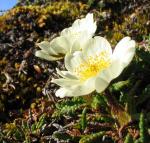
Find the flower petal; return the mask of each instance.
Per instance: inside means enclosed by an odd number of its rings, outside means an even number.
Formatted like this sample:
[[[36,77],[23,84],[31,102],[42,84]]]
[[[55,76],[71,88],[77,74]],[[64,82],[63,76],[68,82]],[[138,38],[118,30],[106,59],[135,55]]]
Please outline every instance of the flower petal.
[[[60,89],[56,91],[56,96],[61,98],[66,97],[79,96],[86,95],[94,91],[95,89],[95,78],[91,78],[89,79],[83,83],[82,84],[78,84],[73,86],[60,88]]]
[[[96,24],[96,22],[94,22],[93,15],[93,14],[88,13],[85,18],[79,19],[76,20],[72,25],[73,28],[77,31],[87,31],[90,35],[90,32],[92,36],[95,32],[97,27]]]
[[[57,90],[55,94],[57,98],[58,97],[62,98],[66,97],[67,94],[68,96],[68,89],[64,88],[61,88]]]
[[[113,78],[115,78],[120,75],[123,70],[131,61],[135,53],[135,47],[136,45],[134,40],[130,40],[132,39],[130,37],[126,37],[122,39],[117,45],[114,51],[112,56],[112,60],[111,67],[110,66],[113,76]]]
[[[42,42],[37,44],[42,50],[42,54],[45,54],[44,53],[52,57],[57,60],[62,58],[62,56],[63,58],[65,54],[70,51],[71,47],[72,47],[73,37],[69,36],[71,37],[67,36],[69,37],[65,36],[66,37],[62,36],[60,37],[58,37],[52,40],[51,42],[45,41]],[[39,58],[41,55],[41,53],[37,52],[36,55],[38,55]],[[42,57],[42,58],[47,59],[47,58]],[[49,58],[48,58],[49,60],[51,59]]]
[[[112,50],[110,45],[108,41],[104,38],[99,36],[95,36],[97,37],[92,38],[87,42],[83,51],[83,52],[87,57],[94,56],[101,53],[101,52],[105,51],[110,55],[112,54]]]
[[[112,79],[111,72],[109,69],[110,68],[107,69],[102,71],[96,78],[95,85],[96,91],[100,93],[101,92],[105,90],[108,86]]]
[[[51,54],[52,55],[56,55],[57,54],[54,49],[53,50],[50,44],[50,42],[46,41],[42,41],[42,42],[37,44],[37,46],[38,46],[44,51]]]
[[[64,78],[60,78],[58,79],[52,79],[52,81],[51,82],[63,87],[73,86],[80,83],[80,81],[78,80],[68,79]]]
[[[75,51],[79,51],[84,49],[85,47],[85,45],[90,38],[92,38],[92,35],[88,34],[88,32],[87,31],[83,31],[83,32],[78,33],[74,39],[74,42],[71,49],[71,53],[74,53]]]
[[[80,65],[80,64],[84,62],[84,58],[82,52],[81,51],[77,51],[72,54],[67,54],[65,57],[65,66],[68,71],[73,72],[74,72],[74,69]]]
[[[56,68],[57,73],[64,78],[69,79],[76,79],[77,81],[78,78],[70,72],[68,71],[60,71],[60,70]]]
[[[72,27],[68,27],[70,28],[66,28],[61,31],[60,36],[62,36],[71,35],[72,33]]]
[[[118,59],[122,61],[122,63],[123,61],[125,65],[128,65],[132,59],[134,55],[135,51],[135,45],[136,45],[134,40],[130,40],[132,39],[130,37],[126,37],[122,39],[117,45],[114,50],[113,55],[113,59]]]
[[[50,45],[52,45],[50,46],[54,49],[52,50],[56,50],[54,51],[58,54],[57,55],[61,54],[65,54],[70,51],[70,49],[72,45],[72,41],[73,37],[69,36],[71,37],[67,36],[62,36],[58,37],[52,40]]]
[[[35,56],[36,56],[43,59],[50,61],[55,61],[63,58],[63,56],[52,56],[47,53],[47,52],[42,50],[38,50],[37,52],[36,50]]]
[[[79,33],[85,31],[89,32],[88,33],[88,34],[93,35],[95,33],[96,29],[96,22],[94,22],[93,18],[93,14],[87,14],[85,18],[75,20],[75,21],[72,25],[71,27],[65,29],[61,32],[61,36],[63,36],[73,34]]]

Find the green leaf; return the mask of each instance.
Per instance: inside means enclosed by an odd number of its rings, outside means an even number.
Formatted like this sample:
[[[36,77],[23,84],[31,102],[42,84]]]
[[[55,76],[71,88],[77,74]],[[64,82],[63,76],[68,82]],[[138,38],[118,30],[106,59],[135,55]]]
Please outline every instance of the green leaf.
[[[80,120],[81,125],[81,129],[84,130],[85,130],[85,129],[87,125],[87,120],[86,116],[87,112],[87,108],[85,107],[82,112],[81,121]]]
[[[104,132],[98,132],[100,133],[90,134],[92,135],[87,135],[80,139],[79,143],[100,143],[102,140],[103,135],[104,137]]]
[[[134,143],[132,136],[129,134],[128,134],[125,139],[124,143]]]

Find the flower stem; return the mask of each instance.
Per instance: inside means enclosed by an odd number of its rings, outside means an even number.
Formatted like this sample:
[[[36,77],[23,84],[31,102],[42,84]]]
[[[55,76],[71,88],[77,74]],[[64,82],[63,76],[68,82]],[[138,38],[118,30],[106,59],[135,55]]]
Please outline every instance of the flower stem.
[[[121,127],[122,127],[127,124],[131,121],[131,116],[127,113],[123,107],[123,106],[120,105],[117,101],[113,95],[112,96],[109,90],[106,90],[104,96],[106,97],[108,105],[111,111],[112,116],[115,118],[120,126]]]

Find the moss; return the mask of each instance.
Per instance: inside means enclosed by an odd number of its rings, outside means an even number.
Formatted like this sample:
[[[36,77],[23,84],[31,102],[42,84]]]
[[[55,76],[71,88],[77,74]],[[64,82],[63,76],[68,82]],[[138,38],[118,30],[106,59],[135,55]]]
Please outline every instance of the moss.
[[[85,4],[80,3],[62,2],[53,2],[52,4],[43,6],[43,8],[41,8],[41,6],[36,5],[20,6],[16,7],[9,11],[5,14],[1,16],[0,15],[0,19],[1,31],[5,31],[15,27],[19,28],[19,26],[21,30],[32,30],[36,28],[36,29],[53,27],[53,29],[58,29],[57,27],[60,19],[61,23],[61,28],[65,26],[66,23],[71,22],[77,17],[81,14],[87,13],[86,12],[88,8],[89,7]],[[12,18],[14,19],[12,22]]]

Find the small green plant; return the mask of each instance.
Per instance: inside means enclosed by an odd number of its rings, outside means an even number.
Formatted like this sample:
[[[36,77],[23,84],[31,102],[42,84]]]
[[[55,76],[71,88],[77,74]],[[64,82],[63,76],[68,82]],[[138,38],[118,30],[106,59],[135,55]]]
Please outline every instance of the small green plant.
[[[69,116],[73,115],[71,116],[75,115],[77,110],[80,110],[84,103],[85,103],[82,97],[78,97],[76,98],[77,97],[73,98],[70,100],[71,99],[65,100],[62,102],[56,104],[56,109],[52,116],[52,117],[59,118],[63,116],[64,115],[71,115]]]
[[[129,134],[128,133],[125,139],[124,143],[134,143],[132,136]]]
[[[81,129],[84,131],[87,125],[87,118],[86,113],[87,115],[87,108],[85,107],[82,112],[81,119],[80,124],[81,122]]]
[[[140,137],[138,141],[141,143],[147,143],[149,141],[148,138],[148,128],[147,127],[145,118],[144,113],[141,113],[140,118],[139,125],[140,133]]]
[[[81,139],[79,142],[80,143],[96,143],[97,141],[97,143],[101,141],[102,141],[102,137],[104,136],[104,132],[98,132],[100,133],[90,134],[92,135],[87,135],[82,138]]]

